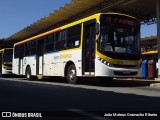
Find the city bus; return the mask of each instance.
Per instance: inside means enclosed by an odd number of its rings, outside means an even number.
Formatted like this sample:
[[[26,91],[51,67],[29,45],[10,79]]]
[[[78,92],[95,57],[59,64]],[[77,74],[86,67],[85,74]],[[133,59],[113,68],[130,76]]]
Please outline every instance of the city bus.
[[[5,49],[0,49],[0,75],[2,76],[10,74],[12,74],[12,63],[13,49],[11,48],[3,48]]]
[[[123,14],[109,12],[111,13],[98,13],[65,25],[43,33],[21,41],[14,44],[13,67],[12,72],[19,75],[25,75],[27,79],[31,79],[34,77],[56,76],[66,77],[69,83],[73,84],[77,83],[77,78],[82,77],[94,77],[108,81],[115,77],[136,77],[140,75],[141,59],[140,34],[140,22],[136,18]]]

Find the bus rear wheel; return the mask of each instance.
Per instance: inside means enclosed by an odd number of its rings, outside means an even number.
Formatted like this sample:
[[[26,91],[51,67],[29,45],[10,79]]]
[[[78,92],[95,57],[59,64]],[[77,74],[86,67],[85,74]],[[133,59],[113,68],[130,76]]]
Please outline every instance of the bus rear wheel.
[[[32,78],[31,71],[30,67],[27,67],[26,70],[26,76],[27,80],[31,80]]]
[[[76,69],[75,65],[71,65],[68,67],[67,74],[67,79],[70,84],[76,84],[77,82],[77,76]]]

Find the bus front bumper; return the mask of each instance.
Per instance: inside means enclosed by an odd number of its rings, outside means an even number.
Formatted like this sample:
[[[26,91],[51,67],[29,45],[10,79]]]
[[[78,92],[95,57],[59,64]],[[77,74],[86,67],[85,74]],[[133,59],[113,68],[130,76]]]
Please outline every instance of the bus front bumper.
[[[124,68],[120,67],[112,67],[112,66],[110,67],[101,62],[102,61],[96,60],[95,69],[95,76],[102,77],[102,76],[105,77],[105,76],[108,77],[140,77],[141,75],[141,69],[136,67],[133,68],[129,67],[131,68],[123,67]]]

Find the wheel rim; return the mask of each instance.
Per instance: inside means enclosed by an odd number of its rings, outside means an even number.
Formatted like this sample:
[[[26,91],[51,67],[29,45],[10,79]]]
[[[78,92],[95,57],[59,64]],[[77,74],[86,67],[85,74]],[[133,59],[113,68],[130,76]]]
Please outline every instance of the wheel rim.
[[[71,71],[70,69],[69,76],[69,77],[71,81],[75,80],[76,76],[76,70],[72,69]]]

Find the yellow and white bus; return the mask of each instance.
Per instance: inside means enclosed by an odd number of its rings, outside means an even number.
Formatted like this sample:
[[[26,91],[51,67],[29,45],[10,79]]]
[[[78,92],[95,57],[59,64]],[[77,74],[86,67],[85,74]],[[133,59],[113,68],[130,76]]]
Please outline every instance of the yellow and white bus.
[[[12,74],[12,63],[13,49],[11,48],[3,48],[5,49],[0,49],[0,74],[1,76],[5,75]]]
[[[126,15],[118,13],[99,13],[74,22],[63,26],[35,36],[14,44],[13,67],[12,72],[16,74],[22,75],[26,75],[27,79],[30,79],[34,76],[59,76],[66,77],[69,83],[74,84],[77,82],[77,77],[84,77],[86,76],[103,78],[106,77],[110,78],[117,77],[136,77],[140,75],[141,56],[140,41],[140,22],[133,17]]]

